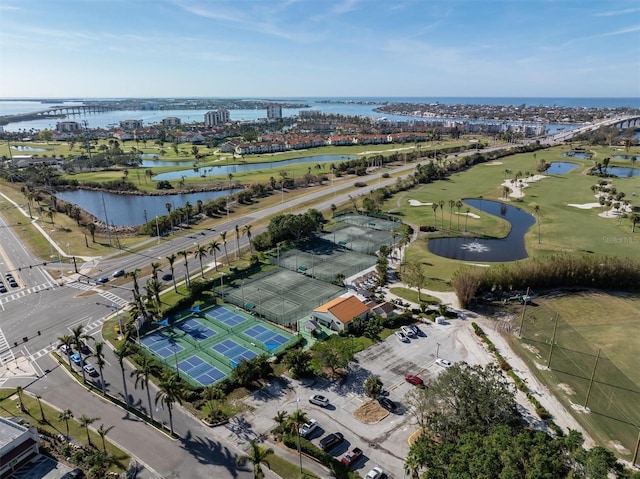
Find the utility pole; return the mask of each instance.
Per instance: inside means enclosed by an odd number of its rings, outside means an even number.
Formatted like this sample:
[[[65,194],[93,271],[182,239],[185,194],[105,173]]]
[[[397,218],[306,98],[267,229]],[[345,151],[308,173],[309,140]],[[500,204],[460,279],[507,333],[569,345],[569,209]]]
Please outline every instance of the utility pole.
[[[525,315],[526,309],[526,304],[527,306],[529,295],[530,289],[528,286],[526,293],[523,303],[523,307],[521,320],[519,330],[518,337],[521,338],[522,336],[522,332]]]
[[[588,389],[584,405],[585,408],[587,408],[588,402],[590,395],[598,363],[601,351],[601,349],[598,349],[598,351],[596,359],[592,373],[590,380]]]
[[[551,369],[550,368],[553,350],[555,344],[555,340],[557,327],[559,320],[559,313],[556,313],[555,322],[552,337],[550,351],[547,364],[547,368]]]
[[[633,457],[632,462],[631,460],[632,467],[635,467],[636,466],[636,462],[638,455],[640,447],[640,432],[639,432],[637,441]]]

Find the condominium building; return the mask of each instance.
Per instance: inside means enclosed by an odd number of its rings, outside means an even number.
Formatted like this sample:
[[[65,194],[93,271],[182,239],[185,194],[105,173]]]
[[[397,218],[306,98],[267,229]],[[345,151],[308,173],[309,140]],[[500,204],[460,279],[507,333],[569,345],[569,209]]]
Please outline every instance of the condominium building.
[[[267,107],[267,118],[270,119],[281,119],[282,117],[282,106],[279,104],[269,104]]]
[[[204,122],[206,127],[210,127],[226,123],[230,121],[229,111],[225,109],[220,109],[207,112],[204,117]]]

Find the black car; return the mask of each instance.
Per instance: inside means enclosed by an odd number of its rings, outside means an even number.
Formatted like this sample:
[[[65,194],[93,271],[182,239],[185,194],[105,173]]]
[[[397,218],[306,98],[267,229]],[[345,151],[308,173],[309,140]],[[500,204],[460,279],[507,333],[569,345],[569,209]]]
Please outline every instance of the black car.
[[[62,479],[81,479],[85,477],[83,472],[81,468],[76,468],[62,476]]]
[[[330,449],[344,441],[343,433],[336,432],[328,435],[324,437],[324,438],[320,440],[320,445],[323,450],[326,451]]]
[[[162,280],[165,281],[171,281],[173,279],[173,275],[171,273],[167,273],[162,276]]]
[[[397,406],[393,401],[386,397],[378,397],[378,402],[383,408],[392,413],[396,411],[397,407]]]

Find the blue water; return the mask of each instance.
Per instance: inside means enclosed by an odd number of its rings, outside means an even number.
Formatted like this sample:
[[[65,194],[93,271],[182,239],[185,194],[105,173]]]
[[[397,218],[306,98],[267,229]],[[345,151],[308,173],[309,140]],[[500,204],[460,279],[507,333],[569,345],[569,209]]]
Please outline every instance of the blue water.
[[[467,199],[464,203],[483,212],[502,218],[511,224],[511,230],[505,238],[499,239],[475,239],[459,237],[441,238],[429,240],[427,246],[429,251],[439,256],[463,261],[482,262],[505,262],[523,259],[528,256],[525,245],[524,236],[531,226],[535,224],[535,218],[530,214],[514,206],[495,201],[476,199]]]
[[[571,152],[566,152],[562,155],[566,157],[583,158],[581,159],[591,158],[591,154],[587,152],[575,151],[569,151]]]
[[[224,196],[239,191],[238,189],[230,190],[179,194],[173,195],[150,196],[122,195],[96,191],[82,190],[66,191],[56,193],[56,197],[77,205],[105,223],[105,206],[109,224],[120,226],[134,226],[145,222],[145,212],[149,222],[156,216],[167,215],[166,203],[172,204],[172,210],[183,206],[188,202],[195,207],[198,200],[206,201]]]
[[[608,108],[623,107],[640,108],[640,99],[636,98],[543,98],[521,97],[407,97],[334,97],[330,98],[312,97],[295,97],[284,99],[272,99],[284,101],[299,101],[309,104],[312,110],[352,116],[362,116],[378,118],[384,117],[395,121],[415,121],[414,117],[379,113],[372,110],[379,105],[390,102],[456,104],[514,105],[555,106]],[[133,111],[106,112],[72,116],[67,119],[81,121],[86,120],[90,128],[106,128],[119,124],[120,120],[131,119],[142,120],[145,125],[158,124],[164,117],[175,116],[187,123],[202,121],[207,110],[163,110],[159,111],[137,110]],[[55,105],[34,101],[0,100],[0,116],[11,114],[43,110]],[[10,124],[3,127],[7,131],[54,129],[56,124],[61,119],[44,119]],[[266,117],[266,110],[230,110],[230,119],[234,121],[255,120]],[[558,128],[571,129],[577,125],[559,125],[551,124],[547,126],[550,134],[556,132]],[[298,116],[300,108],[283,109],[283,116],[288,117]],[[338,103],[319,103],[326,100],[346,101],[368,101],[374,104]],[[78,105],[81,101],[60,100],[59,104]]]
[[[567,162],[552,162],[550,167],[546,171],[547,174],[563,174],[567,173],[572,170],[577,168],[581,165]]]
[[[635,158],[636,161],[640,160],[640,156],[637,156],[633,157],[632,155],[613,155],[612,157],[616,159],[623,159],[630,160],[633,158]]]
[[[143,159],[140,164],[140,167],[147,168],[153,168],[171,166],[175,166],[188,167],[194,164],[192,161],[174,161],[152,160],[145,160]],[[151,155],[155,157],[159,155]]]
[[[611,167],[606,168],[606,173],[622,178],[628,178],[633,177],[640,176],[640,168],[619,167],[615,166]]]
[[[17,145],[18,146],[11,145],[10,148],[18,151],[35,152],[42,152],[47,151],[46,149],[38,148],[34,147]]]
[[[275,175],[287,165],[302,163],[309,163],[311,164],[331,162],[338,163],[350,159],[350,156],[332,155],[317,155],[319,156],[302,157],[279,161],[257,163],[235,164],[216,166],[198,168],[196,172],[194,168],[187,170],[175,171],[159,174],[153,177],[154,181],[179,179],[183,176],[188,177],[199,177],[206,176],[235,174],[239,172],[273,169]],[[319,173],[316,169],[312,167],[312,173]],[[320,172],[328,170],[324,167]]]

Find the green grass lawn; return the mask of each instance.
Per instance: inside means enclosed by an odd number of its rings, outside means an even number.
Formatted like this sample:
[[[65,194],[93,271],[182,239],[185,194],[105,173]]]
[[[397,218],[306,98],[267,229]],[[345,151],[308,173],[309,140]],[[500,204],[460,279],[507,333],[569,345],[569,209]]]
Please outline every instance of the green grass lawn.
[[[575,405],[582,406],[586,403],[590,380],[597,360],[597,366],[588,402],[590,414],[576,412],[575,416],[599,443],[606,446],[628,459],[634,448],[640,422],[640,371],[636,366],[635,356],[640,349],[640,296],[622,296],[594,293],[562,295],[551,299],[537,298],[534,305],[526,308],[521,341],[511,336],[512,345],[531,366],[531,370],[550,386],[570,410]],[[550,353],[556,314],[558,319],[550,369],[546,369]],[[515,314],[518,319],[522,310],[518,308]],[[618,442],[626,449],[615,447]]]

